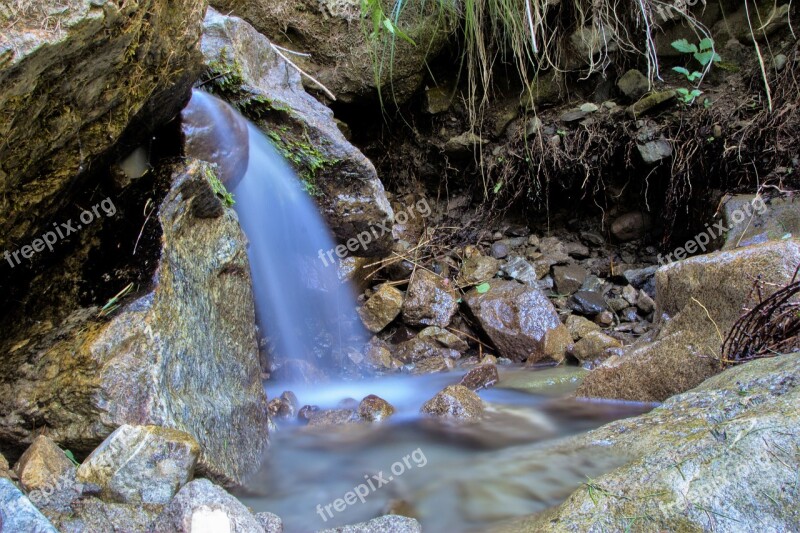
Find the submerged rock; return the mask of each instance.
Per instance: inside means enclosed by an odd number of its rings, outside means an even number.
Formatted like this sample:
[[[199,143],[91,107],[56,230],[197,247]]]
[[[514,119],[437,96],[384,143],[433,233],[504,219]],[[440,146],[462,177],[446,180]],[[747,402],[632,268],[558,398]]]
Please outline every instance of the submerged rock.
[[[231,103],[270,137],[278,151],[292,164],[309,192],[314,196],[323,216],[339,241],[348,245],[344,253],[367,257],[380,255],[390,250],[392,243],[391,232],[394,215],[382,185],[371,162],[345,138],[334,121],[333,112],[304,91],[300,74],[281,57],[267,38],[242,19],[223,15],[209,7],[204,23],[201,49],[210,74],[204,88]],[[274,2],[265,2],[260,8],[274,7]],[[247,10],[244,4],[238,4],[242,9]]]
[[[321,409],[309,412],[308,426],[312,427],[321,426],[336,426],[356,423],[360,423],[361,419],[355,409],[346,409],[341,408],[337,409]]]
[[[371,521],[329,529],[321,530],[316,533],[421,533],[422,529],[420,523],[415,519],[398,515],[388,515],[369,520]]]
[[[260,523],[243,504],[220,487],[213,484],[208,479],[197,479],[183,486],[157,519],[153,527],[153,531],[177,533],[193,533],[200,529],[208,531],[228,531],[232,533],[256,532],[260,533],[264,531]]]
[[[474,289],[464,296],[464,301],[480,326],[498,350],[501,356],[517,361],[537,362],[550,360],[557,362],[563,361],[566,349],[571,342],[571,336],[559,319],[554,307],[538,288],[523,285],[513,281],[493,280],[485,293]]]
[[[156,426],[139,426],[123,425],[108,437],[78,468],[77,479],[80,483],[93,484],[100,488],[99,495],[103,500],[124,503],[167,504],[179,489],[193,477],[194,470],[200,451],[198,444],[190,435],[184,432]]]
[[[458,306],[456,294],[452,287],[448,285],[446,281],[437,275],[423,268],[418,268],[411,277],[405,301],[402,308],[403,321],[411,325],[420,325],[446,327],[449,323]]]
[[[391,416],[395,411],[394,407],[385,400],[375,395],[370,395],[362,399],[358,407],[358,414],[363,420],[371,422],[377,422],[382,421]]]
[[[751,297],[754,280],[761,279],[765,284],[762,288],[762,297],[790,282],[800,261],[800,241],[793,239],[695,257],[660,268],[656,275],[657,293],[656,306],[657,326],[660,330],[654,339],[647,338],[629,347],[622,358],[612,358],[592,372],[584,381],[578,392],[581,396],[612,398],[641,401],[663,401],[673,395],[690,389],[721,370],[719,359],[722,342],[730,328],[741,315],[744,307],[752,305]]]
[[[462,385],[451,385],[442,390],[433,398],[425,403],[420,410],[421,413],[447,419],[470,420],[477,419],[482,416],[484,408],[482,401],[478,395],[468,388]]]
[[[184,104],[201,67],[197,46],[205,4],[191,0],[152,0],[145,4],[82,0],[54,3],[49,0],[27,0],[16,5],[4,2],[0,25],[0,107],[3,118],[0,129],[0,249],[14,249],[11,243],[29,242],[49,224],[58,210],[72,203],[84,170],[95,169],[124,135],[130,143],[148,140],[152,128],[170,121]]]
[[[472,369],[463,377],[459,384],[464,386],[471,390],[476,391],[485,388],[493,387],[499,380],[499,375],[495,364],[483,364]]]
[[[221,482],[235,485],[256,469],[267,444],[267,402],[260,376],[253,301],[246,245],[234,212],[222,207],[220,217],[195,217],[194,200],[214,198],[208,178],[211,168],[205,163],[188,160],[162,170],[160,177],[173,184],[150,224],[158,224],[162,234],[157,273],[150,286],[122,301],[122,306],[107,317],[98,317],[98,308],[76,310],[60,323],[43,323],[37,330],[24,332],[0,344],[5,370],[0,376],[0,442],[9,447],[34,441],[36,429],[23,420],[47,420],[49,438],[72,451],[88,453],[119,426],[128,423],[161,425],[190,433],[201,446],[200,472]]]
[[[399,315],[403,305],[404,295],[401,291],[390,285],[386,284],[382,284],[377,288],[375,292],[358,311],[364,324],[371,332],[376,333],[383,329]]]

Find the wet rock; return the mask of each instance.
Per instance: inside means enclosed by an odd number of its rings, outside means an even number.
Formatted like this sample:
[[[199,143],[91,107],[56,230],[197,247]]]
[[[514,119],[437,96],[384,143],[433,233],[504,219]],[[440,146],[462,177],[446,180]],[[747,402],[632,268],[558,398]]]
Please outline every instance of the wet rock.
[[[264,533],[283,533],[284,529],[282,520],[278,515],[268,512],[261,512],[254,515],[259,524],[262,526]]]
[[[510,250],[508,245],[502,242],[496,242],[491,245],[491,254],[493,258],[498,259],[502,259],[508,256]]]
[[[179,489],[191,479],[200,453],[200,448],[192,436],[181,431],[155,426],[139,426],[123,425],[108,437],[78,468],[76,479],[82,483],[98,485],[100,497],[108,501],[123,503],[167,504]]]
[[[457,350],[446,347],[432,339],[428,338],[423,338],[418,336],[397,346],[394,355],[398,360],[404,363],[413,363],[428,358],[442,357],[448,359],[454,360],[459,358],[462,353]]]
[[[619,241],[624,242],[643,237],[652,226],[652,219],[648,214],[640,212],[632,212],[622,215],[615,219],[611,226],[611,234]]]
[[[618,348],[623,346],[621,342],[599,331],[590,331],[576,343],[571,353],[581,362],[594,360],[603,357],[605,351],[610,348]]]
[[[590,316],[594,316],[609,309],[608,304],[602,295],[598,292],[586,291],[581,290],[573,294],[568,301],[568,306],[574,311],[583,315]]]
[[[411,325],[419,325],[444,327],[448,325],[458,305],[455,292],[448,282],[435,274],[422,268],[418,268],[414,273],[410,281],[405,301],[402,308],[403,321]]]
[[[673,150],[670,141],[664,138],[654,140],[641,144],[637,144],[637,149],[644,162],[648,164],[653,164],[672,156]]]
[[[249,532],[262,532],[263,528],[256,519],[243,504],[220,487],[213,484],[208,479],[198,479],[188,483],[181,488],[157,519],[153,527],[154,531],[181,533],[193,533],[202,524],[204,529],[211,531]]]
[[[457,278],[457,285],[462,286],[475,285],[494,277],[498,271],[501,263],[493,257],[483,256],[478,256],[465,259],[462,265]]]
[[[2,19],[0,102],[3,114],[0,130],[0,213],[0,249],[13,249],[48,230],[58,211],[72,204],[88,169],[97,170],[125,132],[129,146],[149,142],[153,129],[171,120],[187,100],[201,67],[196,47],[205,5],[191,0],[153,0],[143,10],[139,4],[100,3],[90,0],[63,2],[56,5],[48,0],[29,0],[16,5],[4,3]]]
[[[296,395],[290,391],[284,391],[278,398],[274,398],[269,403],[269,412],[271,420],[290,420],[296,417],[299,405]]]
[[[462,379],[459,384],[464,386],[471,390],[476,391],[494,386],[499,380],[499,375],[495,364],[482,364],[469,371]]]
[[[600,326],[593,322],[579,315],[571,315],[565,320],[565,325],[569,331],[574,341],[578,341],[590,332],[600,330]]]
[[[615,312],[618,313],[630,305],[628,301],[621,297],[613,297],[606,300],[610,309]]]
[[[766,298],[771,291],[788,283],[800,261],[800,242],[793,239],[694,257],[660,268],[656,275],[657,290],[656,309],[659,331],[654,339],[644,339],[627,349],[624,357],[605,363],[593,371],[577,392],[583,396],[602,397],[641,401],[660,401],[690,389],[721,370],[718,360],[719,348],[729,329],[742,313],[742,308],[753,304],[750,298],[754,279],[759,278],[767,284],[762,287],[762,295]]]
[[[590,231],[581,231],[580,234],[580,238],[586,243],[595,246],[603,246],[605,243],[605,238],[598,233]]]
[[[388,515],[373,519],[367,522],[318,531],[317,533],[421,533],[422,529],[420,523],[415,519],[403,516],[395,515]]]
[[[365,362],[373,368],[380,370],[389,370],[395,367],[394,366],[392,356],[387,344],[375,336],[366,347]]]
[[[634,69],[631,69],[618,79],[617,86],[622,93],[630,100],[636,100],[638,99],[650,90],[650,83],[647,77],[638,70]]]
[[[371,257],[381,255],[389,251],[392,245],[391,231],[394,215],[373,165],[362,153],[346,140],[334,121],[333,112],[304,91],[300,74],[283,60],[264,35],[279,39],[279,34],[261,34],[247,22],[237,17],[222,15],[213,9],[208,9],[204,22],[201,49],[210,76],[203,88],[233,103],[274,142],[277,150],[286,156],[308,188],[312,189],[323,216],[339,241],[344,243],[362,233],[379,227],[388,228],[369,240],[368,246],[359,250],[359,256]],[[274,1],[253,7],[258,12],[268,6],[274,8]],[[234,11],[250,11],[244,3],[238,3]],[[313,48],[318,51],[322,41]]]
[[[675,91],[671,90],[665,90],[667,91],[654,92],[639,100],[631,106],[627,108],[626,112],[630,117],[635,119],[671,101],[675,98]]]
[[[623,453],[626,463],[593,480],[595,486],[612,491],[615,497],[595,497],[582,486],[562,504],[551,511],[499,529],[504,532],[623,531],[629,526],[631,516],[655,516],[654,531],[704,531],[709,529],[709,515],[713,515],[714,529],[721,531],[751,530],[750,524],[760,531],[792,531],[800,521],[800,509],[795,504],[794,488],[800,463],[795,452],[800,444],[796,429],[800,424],[800,388],[797,378],[800,373],[800,355],[794,354],[752,362],[732,368],[704,382],[695,389],[671,398],[648,414],[615,422],[562,444],[566,449],[584,452],[602,445],[605,455]],[[558,456],[556,449],[545,449],[545,457]],[[788,487],[785,492],[775,487]]]
[[[466,351],[469,347],[466,341],[465,341],[456,335],[442,328],[432,326],[422,330],[418,335],[418,338],[435,343],[442,347],[462,352]]]
[[[413,374],[426,374],[450,371],[454,369],[455,367],[454,359],[444,356],[437,355],[435,356],[430,356],[417,360],[414,364],[412,371]]]
[[[128,423],[162,425],[190,433],[201,445],[200,467],[204,474],[226,483],[237,483],[254,470],[267,445],[267,403],[260,375],[251,280],[245,240],[234,212],[227,208],[218,218],[198,218],[192,215],[193,196],[189,192],[208,184],[208,164],[189,159],[160,170],[157,179],[173,184],[149,224],[160,225],[160,255],[152,285],[128,297],[110,317],[98,318],[97,308],[75,310],[59,322],[0,341],[5,370],[0,378],[0,442],[17,446],[34,440],[33,426],[19,424],[20,419],[48,420],[48,436],[56,443],[67,443],[72,452],[87,453],[119,426]]]
[[[477,419],[482,416],[484,408],[482,401],[478,395],[468,388],[462,385],[451,385],[442,390],[433,398],[425,403],[421,409],[420,413],[448,419],[469,420]]]
[[[308,420],[308,426],[312,427],[331,426],[337,426],[362,422],[357,412],[353,409],[321,409],[313,412]]]
[[[553,276],[556,289],[559,294],[569,295],[579,290],[585,280],[588,273],[584,268],[574,265],[568,266],[557,266],[553,267]]]
[[[581,290],[585,291],[594,292],[603,292],[604,283],[601,279],[594,275],[588,275],[584,282],[581,286]]]
[[[390,417],[395,411],[394,407],[385,400],[375,395],[369,395],[362,400],[358,407],[358,415],[364,420],[371,422],[377,422],[382,421]]]
[[[538,288],[522,285],[514,281],[493,280],[488,291],[481,293],[475,288],[464,296],[464,301],[482,329],[491,340],[502,356],[518,361],[536,362],[550,360],[560,363],[563,359],[566,346],[562,346],[564,338],[571,340],[571,336],[559,319],[554,307]]]
[[[399,315],[403,304],[404,296],[401,291],[390,285],[383,284],[378,287],[376,291],[358,311],[364,324],[371,332],[376,333],[383,329]]]
[[[524,259],[518,256],[511,256],[501,268],[503,273],[511,279],[536,287],[537,282],[540,278],[539,273],[536,268]],[[545,271],[542,275],[548,274]],[[547,271],[550,271],[548,266]]]
[[[51,523],[10,480],[0,477],[0,529],[3,533],[22,532],[49,533],[59,533]]]
[[[637,307],[628,307],[623,309],[623,310],[619,312],[620,319],[624,322],[635,322],[639,320],[638,311]]]
[[[311,420],[314,416],[320,409],[318,406],[306,405],[301,407],[298,413],[298,420],[307,422]]]

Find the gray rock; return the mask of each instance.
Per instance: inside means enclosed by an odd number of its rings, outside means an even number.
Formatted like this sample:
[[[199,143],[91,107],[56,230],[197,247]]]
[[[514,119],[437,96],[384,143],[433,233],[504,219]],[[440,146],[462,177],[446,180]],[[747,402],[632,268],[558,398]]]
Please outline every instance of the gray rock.
[[[61,533],[90,533],[99,532],[130,533],[149,532],[153,531],[152,526],[160,511],[162,506],[157,505],[125,504],[103,501],[95,497],[88,497],[84,496],[68,510],[53,516],[53,523]]]
[[[532,363],[549,360],[561,362],[572,339],[566,327],[562,324],[554,307],[538,288],[522,285],[513,281],[493,280],[485,293],[474,289],[464,296],[464,301],[482,329],[491,340],[501,356],[517,361],[526,361]]]
[[[370,520],[367,522],[318,531],[317,533],[421,533],[422,529],[420,523],[415,519],[397,515],[387,515]]]
[[[278,516],[272,513],[267,512],[255,513],[255,517],[262,527],[265,533],[284,533],[282,519]]]
[[[139,4],[99,3],[94,0],[79,0],[54,4],[49,0],[27,0],[18,4],[3,3],[0,86],[0,106],[4,114],[0,129],[0,214],[0,249],[13,249],[50,229],[57,212],[75,201],[75,194],[83,190],[75,185],[87,178],[85,171],[101,169],[101,161],[126,132],[132,143],[149,142],[152,127],[159,126],[172,119],[185,102],[202,66],[196,48],[205,5],[193,0],[154,0],[143,10]],[[14,15],[16,5],[22,16]]]
[[[474,133],[468,131],[447,140],[444,146],[444,150],[448,153],[455,155],[468,155],[473,153],[481,146],[489,142]]]
[[[333,118],[333,112],[304,91],[300,74],[279,56],[268,39],[247,22],[236,17],[222,15],[213,9],[208,9],[204,22],[201,50],[212,77],[204,88],[236,104],[243,113],[271,138],[280,152],[291,155],[288,159],[304,182],[318,193],[314,196],[326,221],[339,241],[344,242],[379,225],[392,229],[394,214],[372,163],[342,135]],[[358,254],[369,257],[384,254],[392,248],[391,230],[371,242]],[[247,9],[242,3],[237,8]]]
[[[598,233],[589,231],[582,231],[580,234],[580,238],[585,242],[592,245],[597,246],[601,246],[605,244],[605,240],[603,236]]]
[[[653,164],[672,156],[673,152],[671,144],[667,139],[661,138],[641,144],[637,144],[637,148],[644,162],[649,164]]]
[[[473,420],[481,417],[484,409],[482,401],[478,395],[468,388],[462,385],[451,385],[441,391],[433,398],[425,403],[421,408],[420,413],[447,419],[468,420]]]
[[[597,292],[585,291],[581,290],[572,295],[568,301],[568,306],[574,311],[580,314],[588,316],[593,316],[609,309],[608,304],[602,295]]]
[[[624,242],[643,237],[652,226],[652,219],[649,214],[637,211],[624,214],[618,217],[612,222],[611,229],[612,235],[619,241]]]
[[[418,268],[410,279],[405,301],[402,308],[403,320],[410,325],[420,325],[446,327],[449,323],[458,306],[456,293],[446,280],[423,268]]]
[[[56,443],[68,442],[74,452],[89,452],[119,426],[128,423],[161,425],[190,433],[201,445],[200,471],[224,483],[236,484],[255,470],[267,446],[267,401],[261,381],[250,272],[245,241],[234,211],[224,208],[219,218],[194,217],[195,199],[214,198],[208,178],[209,165],[191,159],[158,170],[157,181],[173,184],[148,225],[159,225],[161,249],[152,286],[132,295],[108,318],[98,318],[98,308],[73,310],[64,320],[33,332],[23,331],[0,342],[5,369],[0,378],[0,443],[31,443],[36,433],[18,420],[29,418],[48,420],[48,436]],[[9,348],[25,340],[14,352]]]
[[[638,269],[631,269],[623,271],[623,276],[630,285],[643,290],[652,297],[655,295],[655,284],[654,280],[655,274],[659,267],[659,265],[654,265],[649,267]]]
[[[139,426],[123,425],[108,437],[78,468],[77,481],[100,486],[100,497],[105,500],[122,503],[167,504],[183,485],[192,478],[200,450],[198,444],[192,436],[184,432],[156,426]]]
[[[780,72],[784,69],[788,62],[788,57],[784,54],[777,54],[773,59],[773,67],[775,68],[776,72]]]
[[[436,343],[442,347],[462,352],[466,351],[469,347],[466,341],[465,341],[453,333],[437,326],[431,326],[424,329],[418,334],[418,338],[424,340]]]
[[[570,332],[574,341],[577,341],[584,337],[589,333],[593,331],[600,331],[600,326],[593,322],[579,315],[571,315],[565,320],[565,325]]]
[[[560,295],[569,295],[579,290],[587,277],[587,271],[582,267],[575,265],[557,266],[553,267],[553,276],[556,289]]]
[[[193,533],[202,523],[203,529],[210,531],[224,531],[232,533],[262,533],[264,529],[259,522],[244,505],[220,487],[213,484],[208,479],[197,479],[185,485],[181,489],[158,517],[153,527],[154,531],[168,533]]]
[[[649,314],[655,310],[655,302],[644,290],[640,290],[638,295],[636,304],[639,309],[645,314]]]
[[[502,259],[508,256],[510,250],[508,245],[506,243],[498,241],[499,242],[494,242],[491,246],[491,254],[493,258],[498,259]]]
[[[527,285],[536,286],[537,281],[539,278],[537,271],[528,261],[518,256],[511,256],[501,268],[502,272],[511,279],[524,283]]]
[[[650,83],[647,77],[638,70],[634,69],[630,69],[617,81],[617,86],[622,93],[630,100],[637,100],[647,92],[650,90]]]
[[[0,533],[59,533],[51,523],[10,480],[0,477]]]
[[[724,205],[723,212],[723,223],[729,230],[724,236],[723,251],[759,243],[783,239],[786,235],[795,236],[800,236],[800,201],[790,197],[776,198],[770,199],[768,203],[763,197],[754,195],[736,195],[728,200]]]

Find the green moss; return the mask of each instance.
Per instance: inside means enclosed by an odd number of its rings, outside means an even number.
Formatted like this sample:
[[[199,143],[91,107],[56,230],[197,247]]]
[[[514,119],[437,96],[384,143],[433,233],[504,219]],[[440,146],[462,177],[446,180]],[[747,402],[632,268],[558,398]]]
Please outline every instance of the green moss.
[[[233,195],[229,193],[223,183],[219,179],[214,171],[210,168],[206,166],[205,172],[205,176],[211,185],[213,192],[224,202],[227,207],[232,207],[235,203]]]
[[[317,179],[320,171],[337,163],[338,160],[326,158],[324,154],[312,144],[306,132],[301,140],[294,140],[297,136],[292,134],[288,127],[282,126],[277,128],[273,128],[266,131],[267,136],[272,140],[275,147],[284,158],[291,163],[298,173],[305,190],[312,196],[322,196],[322,192],[317,185]]]

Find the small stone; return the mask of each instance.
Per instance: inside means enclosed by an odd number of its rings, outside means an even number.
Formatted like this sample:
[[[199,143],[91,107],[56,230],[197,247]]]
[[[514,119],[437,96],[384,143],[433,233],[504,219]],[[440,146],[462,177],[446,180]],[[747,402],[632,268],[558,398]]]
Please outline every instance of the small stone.
[[[639,309],[645,314],[648,314],[654,311],[655,307],[655,302],[644,290],[640,290],[638,296],[636,304]]]
[[[293,392],[289,391],[285,391],[277,398],[273,398],[269,403],[269,412],[271,420],[289,420],[295,418],[299,406],[298,401]]]
[[[600,313],[595,317],[595,322],[602,327],[610,327],[614,322],[614,315],[609,311],[604,311]]]
[[[445,151],[451,154],[458,155],[465,155],[470,154],[480,146],[487,143],[488,141],[471,132],[466,132],[462,134],[451,138],[445,143],[444,148]]]
[[[521,282],[527,285],[535,285],[539,278],[537,269],[524,259],[518,256],[511,256],[501,267],[502,272],[511,279]]]
[[[453,92],[445,87],[430,87],[425,89],[425,112],[432,115],[440,114],[448,110],[451,107]]]
[[[568,266],[557,266],[553,267],[553,276],[556,288],[559,294],[569,295],[579,290],[585,280],[587,275],[587,271],[581,267],[574,265]]]
[[[452,385],[447,387],[440,392],[433,398],[424,404],[421,409],[421,414],[426,414],[442,418],[450,419],[467,420],[477,419],[482,416],[484,408],[482,401],[478,395],[468,388],[462,385]]]
[[[611,233],[619,241],[624,242],[643,237],[648,230],[652,227],[652,218],[646,213],[636,211],[625,214],[615,219],[611,226]]]
[[[449,323],[458,306],[455,292],[448,282],[435,274],[422,268],[418,268],[414,273],[410,281],[405,301],[402,307],[403,320],[408,324],[414,326],[418,325],[446,327]]]
[[[404,300],[403,292],[388,284],[383,284],[378,287],[376,291],[358,311],[362,321],[369,331],[376,333],[382,330],[400,314]]]
[[[627,285],[623,287],[622,294],[623,298],[631,305],[636,305],[638,297],[638,291],[631,285]]]
[[[453,358],[442,356],[430,356],[417,360],[413,365],[412,373],[417,375],[444,372],[452,370],[456,367]]]
[[[308,420],[308,427],[338,426],[362,422],[355,409],[321,409],[314,412]]]
[[[496,275],[500,267],[500,261],[493,257],[481,256],[464,259],[456,281],[460,287],[475,285],[492,278]]]
[[[509,253],[509,249],[508,245],[502,242],[496,242],[491,245],[491,254],[493,258],[500,259],[507,257]]]
[[[527,244],[530,246],[534,247],[538,247],[540,243],[540,238],[536,235],[531,234],[528,238]]]
[[[579,107],[580,111],[586,114],[594,113],[594,112],[598,111],[599,107],[595,104],[590,102],[588,102],[583,104]]]
[[[777,54],[773,60],[773,66],[776,72],[779,72],[783,70],[788,62],[788,57],[783,54]]]
[[[628,307],[619,312],[620,319],[625,322],[635,322],[639,320],[638,311],[636,307]]]
[[[578,243],[567,243],[565,246],[566,252],[569,256],[578,259],[584,259],[590,257],[590,251],[588,247],[582,244]]]
[[[627,112],[630,117],[636,119],[650,111],[674,99],[676,93],[672,90],[658,92],[652,93],[645,97],[639,100],[628,108]]]
[[[364,420],[371,422],[377,422],[382,421],[390,417],[395,411],[394,407],[385,400],[375,395],[367,395],[360,403],[358,407],[358,415]]]
[[[574,341],[577,341],[584,337],[589,333],[593,331],[600,331],[600,326],[584,317],[577,315],[570,315],[566,320],[565,324],[571,335]]]
[[[278,516],[272,513],[266,512],[255,513],[254,517],[261,526],[262,526],[264,533],[284,533],[282,519]]]
[[[650,90],[650,83],[647,77],[638,70],[634,69],[630,69],[617,81],[617,86],[622,93],[630,100],[636,100],[638,99]]]
[[[568,123],[578,121],[584,118],[587,113],[580,109],[574,109],[566,112],[560,115],[559,120],[563,122]]]
[[[581,240],[588,244],[596,246],[601,246],[605,244],[605,240],[603,236],[598,233],[589,231],[581,231],[580,236]]]
[[[306,422],[309,422],[320,409],[318,406],[306,405],[301,407],[298,413],[298,420]]]
[[[615,312],[619,312],[621,311],[630,305],[628,301],[621,297],[614,297],[606,299],[610,309]]]
[[[499,380],[499,376],[496,365],[492,364],[484,364],[476,367],[469,371],[462,379],[459,384],[464,386],[474,391],[494,386]]]
[[[644,162],[648,164],[653,164],[672,156],[673,150],[670,142],[666,138],[661,138],[641,144],[637,144],[637,148]]]
[[[574,311],[582,315],[593,316],[609,309],[608,304],[600,293],[587,291],[578,291],[569,298],[568,302],[568,306]]]
[[[603,356],[605,350],[609,348],[618,348],[623,346],[621,342],[599,331],[591,331],[574,345],[572,352],[573,355],[582,362],[587,361],[591,361]]]
[[[377,337],[373,337],[366,347],[365,360],[366,364],[378,370],[387,370],[393,368],[391,353],[386,343]]]
[[[589,275],[581,286],[581,290],[586,291],[597,292],[601,292],[604,285],[604,281],[594,275]]]
[[[418,334],[418,338],[430,342],[434,342],[443,347],[461,352],[467,351],[469,347],[466,341],[451,332],[436,326],[431,326],[424,329]]]

